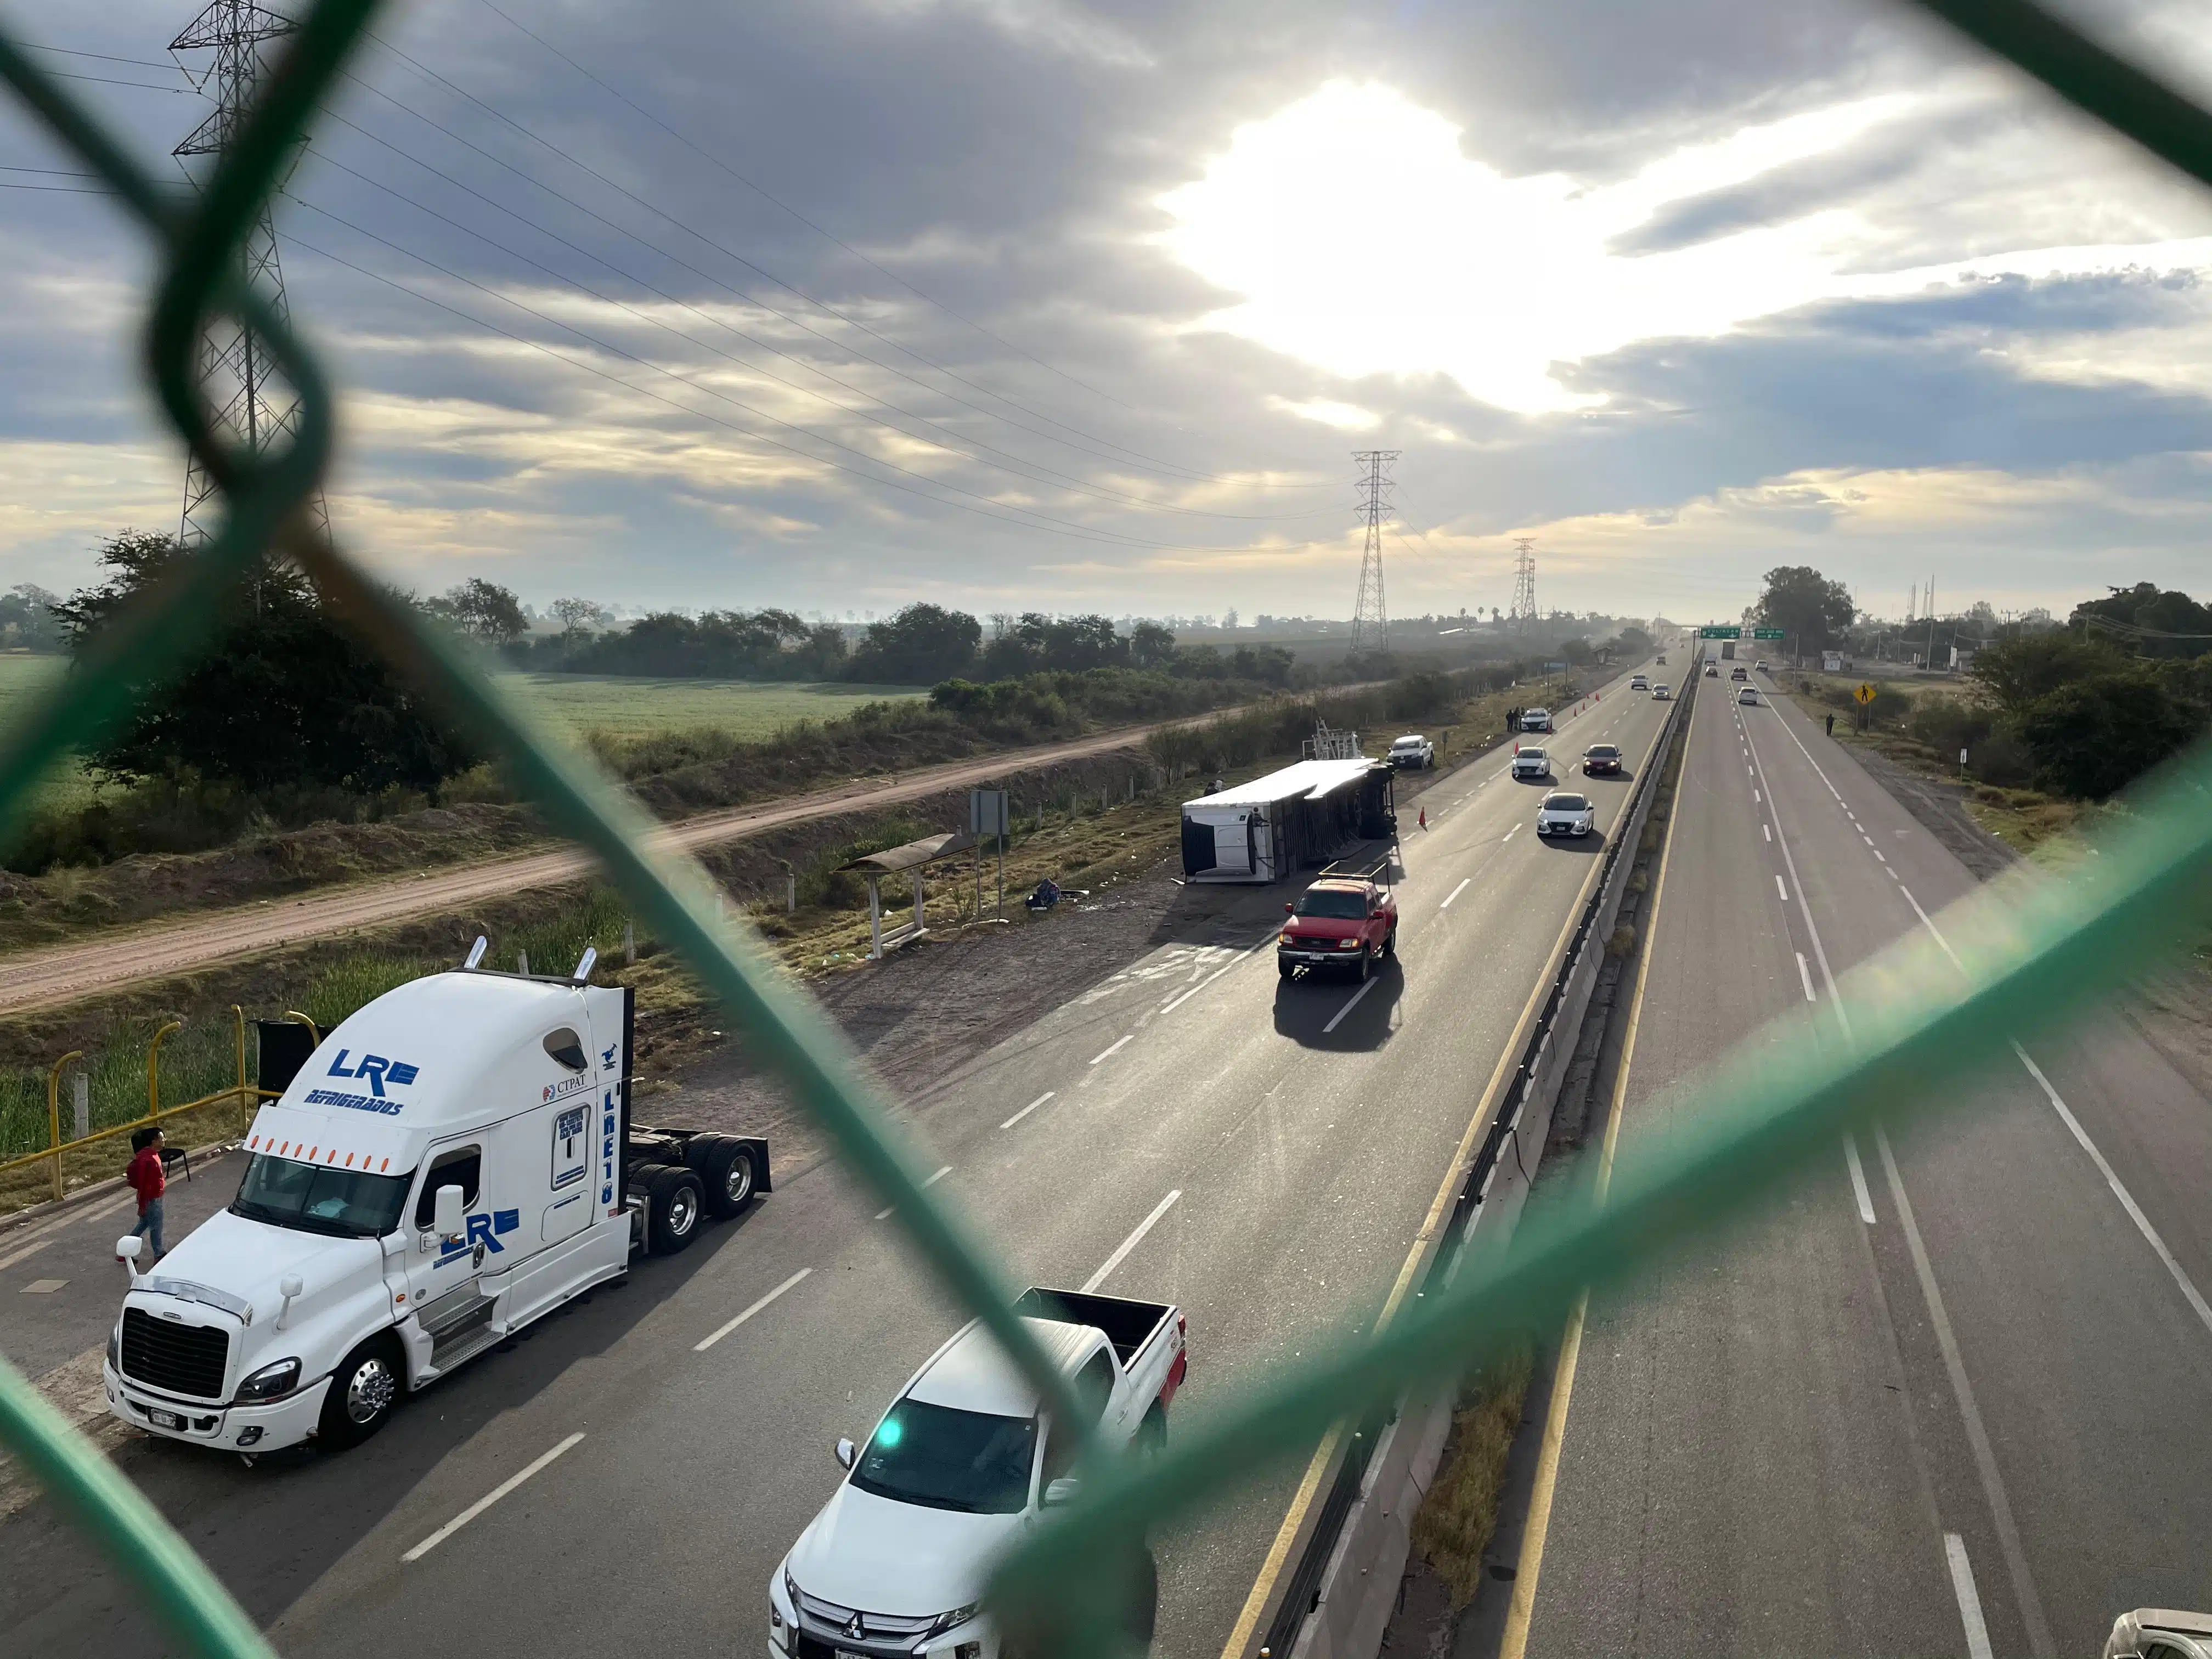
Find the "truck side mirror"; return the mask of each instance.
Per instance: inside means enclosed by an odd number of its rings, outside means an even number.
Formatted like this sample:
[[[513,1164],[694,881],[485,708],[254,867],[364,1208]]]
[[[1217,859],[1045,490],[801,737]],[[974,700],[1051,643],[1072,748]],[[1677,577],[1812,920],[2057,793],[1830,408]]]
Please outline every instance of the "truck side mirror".
[[[1042,1498],[1042,1506],[1048,1508],[1072,1504],[1080,1495],[1081,1481],[1079,1477],[1070,1475],[1058,1478],[1047,1484]]]
[[[125,1262],[128,1271],[133,1278],[137,1276],[137,1261],[143,1245],[143,1239],[135,1235],[123,1237],[117,1243],[115,1254]]]
[[[1285,902],[1284,908],[1286,915],[1295,915],[1295,903],[1291,902]]]
[[[448,1238],[462,1236],[465,1230],[465,1206],[463,1189],[456,1185],[441,1186],[434,1194],[433,1231],[440,1237]]]
[[[839,1437],[835,1443],[835,1455],[841,1467],[848,1470],[852,1468],[856,1460],[857,1449],[854,1442],[848,1437]]]
[[[299,1274],[287,1274],[280,1279],[279,1286],[282,1301],[276,1322],[276,1329],[284,1330],[290,1304],[303,1293],[303,1281]]]

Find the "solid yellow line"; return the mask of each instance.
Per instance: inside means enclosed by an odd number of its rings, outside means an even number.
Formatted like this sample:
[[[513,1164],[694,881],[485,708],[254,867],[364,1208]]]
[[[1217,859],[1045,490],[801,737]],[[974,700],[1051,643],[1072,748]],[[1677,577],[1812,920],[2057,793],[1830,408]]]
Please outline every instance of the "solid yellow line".
[[[1376,1333],[1384,1329],[1411,1290],[1423,1254],[1449,1212],[1468,1158],[1492,1115],[1508,1070],[1525,1045],[1527,1032],[1552,984],[1577,923],[1602,869],[1602,860],[1592,860],[1592,866],[1505,1046],[1481,1097],[1481,1103],[1468,1126],[1375,1325]],[[1335,1451],[1341,1425],[1330,1431],[1313,1455],[1223,1650],[1222,1659],[1243,1659]]]
[[[1586,1289],[1577,1298],[1564,1333],[1514,1583],[1499,1659],[1523,1659],[1533,1615],[1588,1302]],[[1601,1204],[1607,1193],[1656,933],[1656,926],[1682,796],[1680,775],[1644,932],[1643,947],[1598,1170],[1595,1197]],[[1684,773],[1686,769],[1696,714],[1693,703],[1690,730],[1684,735]]]

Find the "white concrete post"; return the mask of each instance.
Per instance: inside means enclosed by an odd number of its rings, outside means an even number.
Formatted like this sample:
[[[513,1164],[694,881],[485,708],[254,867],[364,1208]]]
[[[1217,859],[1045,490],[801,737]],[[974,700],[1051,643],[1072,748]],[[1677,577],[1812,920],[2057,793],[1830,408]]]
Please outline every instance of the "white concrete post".
[[[635,965],[636,959],[636,952],[634,919],[626,919],[623,936],[623,950],[626,964]]]
[[[91,1130],[89,1110],[89,1075],[80,1071],[72,1079],[75,1139],[82,1139],[89,1136]]]
[[[867,878],[869,894],[872,946],[871,959],[880,960],[883,956],[880,886],[880,877],[872,875]]]
[[[797,880],[795,872],[787,872],[787,914],[794,914],[796,908],[796,896]]]
[[[517,970],[520,975],[527,975],[530,972],[529,961],[526,951],[519,949],[517,956],[518,967]]]

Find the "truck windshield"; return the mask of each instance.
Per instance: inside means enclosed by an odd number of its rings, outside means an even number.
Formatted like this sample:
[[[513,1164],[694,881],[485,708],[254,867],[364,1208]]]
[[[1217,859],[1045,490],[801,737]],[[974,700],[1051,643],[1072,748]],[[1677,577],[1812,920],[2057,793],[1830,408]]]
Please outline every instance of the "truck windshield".
[[[1363,893],[1340,890],[1313,889],[1303,895],[1297,903],[1296,913],[1300,915],[1340,919],[1362,919],[1368,914],[1367,900]]]
[[[264,1154],[251,1157],[230,1210],[234,1214],[274,1225],[338,1237],[382,1237],[398,1228],[412,1175],[387,1176],[316,1165]]]
[[[933,1508],[980,1514],[1013,1514],[1025,1509],[1036,1437],[1035,1419],[985,1414],[906,1400],[890,1412],[855,1463],[851,1484],[878,1497]]]

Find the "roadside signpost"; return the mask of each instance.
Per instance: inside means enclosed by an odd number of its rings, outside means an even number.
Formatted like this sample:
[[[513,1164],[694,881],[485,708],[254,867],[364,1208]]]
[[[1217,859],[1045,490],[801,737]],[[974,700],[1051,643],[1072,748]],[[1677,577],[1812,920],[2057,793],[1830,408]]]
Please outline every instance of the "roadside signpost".
[[[1856,701],[1862,705],[1870,704],[1878,694],[1876,688],[1869,683],[1862,683],[1854,693]]]
[[[980,914],[981,861],[980,844],[981,837],[992,836],[997,843],[998,874],[998,915],[1003,918],[1005,842],[1011,829],[1008,791],[979,789],[971,791],[969,833],[979,839],[976,873],[977,908]]]
[[[1707,625],[1700,628],[1698,634],[1700,638],[1734,641],[1742,638],[1742,629],[1738,625]]]
[[[1753,637],[1757,640],[1784,640],[1786,636],[1786,630],[1779,628],[1755,628],[1753,631]]]

